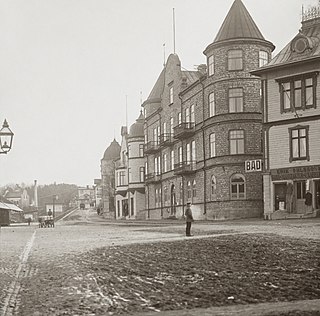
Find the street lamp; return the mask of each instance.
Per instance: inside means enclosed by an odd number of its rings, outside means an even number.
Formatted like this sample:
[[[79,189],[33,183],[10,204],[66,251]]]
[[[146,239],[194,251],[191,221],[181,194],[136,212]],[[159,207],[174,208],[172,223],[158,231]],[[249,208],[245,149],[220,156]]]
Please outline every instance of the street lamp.
[[[6,154],[11,150],[14,133],[10,129],[6,119],[5,119],[2,127],[0,131],[0,154]]]

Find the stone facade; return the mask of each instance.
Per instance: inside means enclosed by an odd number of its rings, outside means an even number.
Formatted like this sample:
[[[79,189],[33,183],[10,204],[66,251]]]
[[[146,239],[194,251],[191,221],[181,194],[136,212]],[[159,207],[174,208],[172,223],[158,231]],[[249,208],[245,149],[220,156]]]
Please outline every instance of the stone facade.
[[[200,65],[197,71],[183,71],[177,55],[171,54],[149,97],[144,103],[146,119],[145,128],[146,142],[145,147],[147,168],[146,183],[146,206],[148,218],[183,217],[186,202],[192,202],[195,219],[227,219],[257,217],[262,216],[262,176],[260,172],[245,173],[245,160],[262,160],[262,112],[261,108],[260,79],[250,74],[252,70],[258,68],[262,54],[269,61],[274,46],[263,38],[249,14],[239,16],[240,12],[247,12],[241,1],[236,0],[229,12],[214,42],[209,45],[204,52],[207,59],[207,65]]]

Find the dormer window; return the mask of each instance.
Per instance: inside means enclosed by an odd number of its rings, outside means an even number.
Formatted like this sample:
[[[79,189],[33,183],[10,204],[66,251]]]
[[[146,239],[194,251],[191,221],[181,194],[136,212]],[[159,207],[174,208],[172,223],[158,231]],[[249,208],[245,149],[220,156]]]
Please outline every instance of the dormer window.
[[[242,70],[243,68],[243,51],[241,50],[229,50],[228,53],[228,69],[229,71]]]
[[[214,74],[214,55],[210,55],[212,56],[209,56],[208,61],[208,75],[210,76]]]

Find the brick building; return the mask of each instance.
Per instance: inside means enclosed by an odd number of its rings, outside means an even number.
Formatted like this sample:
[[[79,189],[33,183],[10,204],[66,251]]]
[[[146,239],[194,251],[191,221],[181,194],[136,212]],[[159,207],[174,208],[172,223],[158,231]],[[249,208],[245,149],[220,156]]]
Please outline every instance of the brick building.
[[[140,115],[134,124],[132,124],[128,134],[127,127],[122,127],[121,132],[122,137],[120,155],[116,163],[116,218],[145,219],[145,194],[144,179],[145,175],[144,158],[144,118],[141,112]]]
[[[262,80],[263,102],[263,120],[265,151],[265,172],[263,177],[264,191],[264,212],[266,218],[312,217],[316,215],[320,208],[320,109],[319,105],[320,93],[319,77],[320,65],[320,5],[310,9],[302,15],[302,26],[297,35],[274,57],[270,63],[253,73],[260,76]],[[311,204],[309,208],[305,205],[307,190],[311,193]]]
[[[261,110],[260,79],[249,72],[269,62],[274,45],[265,40],[241,0],[235,0],[214,41],[204,51],[208,65],[200,65],[197,71],[188,71],[182,70],[180,61],[177,55],[171,54],[148,98],[144,103],[145,119],[146,199],[147,218],[181,217],[184,212],[184,206],[189,200],[193,205],[195,219],[223,219],[257,217],[262,215],[262,174],[257,172],[245,173],[245,161],[262,159],[262,114]]]
[[[103,215],[107,218],[115,218],[115,160],[118,159],[120,152],[120,146],[118,142],[114,139],[107,149],[106,149],[103,157],[101,160],[101,200],[103,207]]]

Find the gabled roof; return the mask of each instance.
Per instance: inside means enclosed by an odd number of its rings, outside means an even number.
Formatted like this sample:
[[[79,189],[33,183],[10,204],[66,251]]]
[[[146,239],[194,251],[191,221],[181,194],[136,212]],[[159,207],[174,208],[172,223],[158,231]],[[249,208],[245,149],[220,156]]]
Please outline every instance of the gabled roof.
[[[165,67],[161,72],[156,82],[149,95],[147,100],[151,100],[160,99],[162,95],[164,89],[165,81]]]
[[[244,5],[241,0],[235,0],[228,13],[214,41],[214,43],[231,39],[249,38],[256,39],[265,40],[262,34]]]

